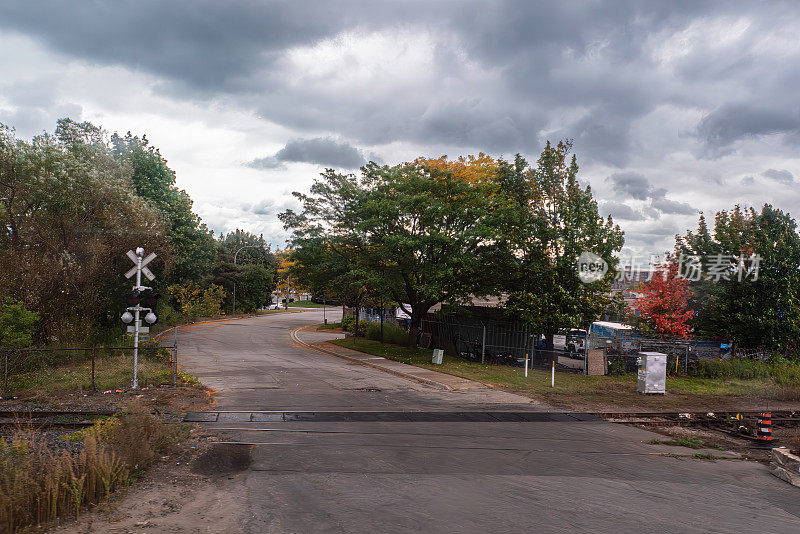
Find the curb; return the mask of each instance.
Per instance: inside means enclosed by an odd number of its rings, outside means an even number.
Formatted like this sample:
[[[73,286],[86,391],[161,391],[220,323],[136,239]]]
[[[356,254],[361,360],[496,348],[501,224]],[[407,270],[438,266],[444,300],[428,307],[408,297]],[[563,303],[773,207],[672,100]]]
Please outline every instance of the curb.
[[[293,340],[306,348],[325,353],[343,359],[369,367],[400,377],[418,382],[440,389],[452,392],[453,388],[443,383],[417,376],[406,373],[372,363],[363,361],[355,358],[340,354],[334,352],[305,342],[298,337],[297,333],[309,326],[317,326],[315,325],[308,325],[303,327],[299,327],[292,330],[290,334]]]
[[[770,472],[775,476],[795,486],[800,487],[800,457],[791,453],[784,447],[780,447],[771,449],[772,460],[770,464]]]

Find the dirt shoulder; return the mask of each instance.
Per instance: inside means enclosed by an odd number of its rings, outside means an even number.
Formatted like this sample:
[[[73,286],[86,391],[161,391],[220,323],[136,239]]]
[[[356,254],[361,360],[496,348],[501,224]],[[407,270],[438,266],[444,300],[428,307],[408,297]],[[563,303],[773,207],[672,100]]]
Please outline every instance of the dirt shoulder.
[[[47,410],[72,411],[119,411],[128,406],[131,402],[138,401],[159,412],[174,412],[193,411],[205,408],[213,403],[213,393],[210,389],[196,386],[153,386],[145,389],[113,391],[107,394],[102,391],[82,391],[69,390],[20,392],[16,395],[0,401],[0,410],[32,411]]]
[[[235,517],[244,518],[243,508],[245,485],[241,483],[242,472],[249,464],[249,449],[233,455],[211,444],[210,435],[195,427],[189,440],[181,445],[176,453],[163,457],[147,471],[144,477],[118,497],[90,511],[83,513],[78,520],[70,520],[52,528],[51,532],[68,533],[125,533],[148,529],[152,532],[209,532],[216,533],[241,532],[246,525],[230,520]]]

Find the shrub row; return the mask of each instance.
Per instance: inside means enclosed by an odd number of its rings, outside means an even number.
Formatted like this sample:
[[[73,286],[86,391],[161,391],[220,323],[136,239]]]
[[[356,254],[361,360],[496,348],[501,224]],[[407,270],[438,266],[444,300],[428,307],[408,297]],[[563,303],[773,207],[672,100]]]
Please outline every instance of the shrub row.
[[[42,438],[39,433],[18,429],[8,438],[0,438],[0,532],[15,532],[28,526],[45,524],[63,516],[78,516],[82,508],[108,500],[112,494],[130,484],[152,461],[155,454],[188,437],[188,427],[165,424],[140,405],[114,417],[100,421],[88,429],[70,434],[66,440],[82,443],[72,447],[59,446]]]
[[[385,342],[403,346],[407,346],[409,342],[409,333],[404,329],[393,323],[384,323],[383,330],[383,341]],[[366,328],[366,338],[377,341],[381,341],[381,323],[369,322]]]
[[[355,315],[348,315],[343,318],[341,325],[343,329],[359,337],[365,337],[372,340],[381,341],[381,324],[378,322],[360,321],[358,324],[358,330],[356,331]],[[408,345],[409,341],[409,334],[406,330],[395,324],[386,322],[383,326],[383,342],[404,346]]]
[[[800,382],[800,365],[787,360],[777,358],[770,361],[749,360],[743,359],[719,360],[701,360],[691,372],[692,375],[702,378],[722,379],[729,378],[743,379],[770,378],[779,384],[784,385]]]

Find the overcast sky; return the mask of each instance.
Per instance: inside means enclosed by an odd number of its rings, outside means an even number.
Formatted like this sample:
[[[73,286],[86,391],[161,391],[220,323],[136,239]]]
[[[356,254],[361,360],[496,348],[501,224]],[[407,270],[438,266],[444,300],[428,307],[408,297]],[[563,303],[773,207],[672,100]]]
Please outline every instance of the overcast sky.
[[[547,139],[573,138],[583,181],[591,184],[603,214],[611,213],[626,232],[626,247],[642,255],[672,249],[675,234],[695,227],[699,210],[709,215],[738,203],[759,206],[766,202],[800,216],[800,2],[623,2],[488,2],[367,2],[99,1],[39,2],[4,0],[0,7],[0,121],[14,127],[22,138],[54,129],[58,117],[92,121],[110,131],[146,134],[166,157],[206,223],[217,232],[245,228],[283,247],[285,234],[275,215],[294,203],[290,191],[305,189],[325,166],[352,171],[369,159],[393,164],[418,157],[483,153],[507,157],[519,152],[534,161]]]

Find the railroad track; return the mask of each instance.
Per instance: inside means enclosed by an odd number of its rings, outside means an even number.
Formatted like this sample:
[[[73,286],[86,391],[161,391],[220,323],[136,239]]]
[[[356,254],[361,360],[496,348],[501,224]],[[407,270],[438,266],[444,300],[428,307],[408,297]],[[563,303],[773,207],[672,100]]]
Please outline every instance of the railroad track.
[[[723,411],[721,412],[594,412],[596,416],[611,422],[657,426],[713,426],[722,424],[731,425],[736,421],[756,420],[761,412],[757,411]],[[794,426],[800,424],[800,412],[790,411],[771,411],[773,426]]]
[[[716,430],[726,430],[736,433],[741,425],[750,429],[754,424],[760,412],[754,411],[739,411],[709,412],[583,412],[587,414],[611,422],[649,427],[681,426],[706,428]],[[6,427],[43,428],[55,427],[70,428],[79,428],[91,426],[100,419],[114,415],[115,411],[107,410],[81,411],[53,410],[20,411],[16,410],[0,410],[0,428]],[[788,411],[772,411],[772,427],[800,426],[800,412]],[[158,414],[173,418],[178,414]]]
[[[0,410],[0,428],[33,428],[37,429],[56,428],[83,428],[93,425],[100,419],[114,415],[114,411],[65,411],[59,410],[37,411]]]

